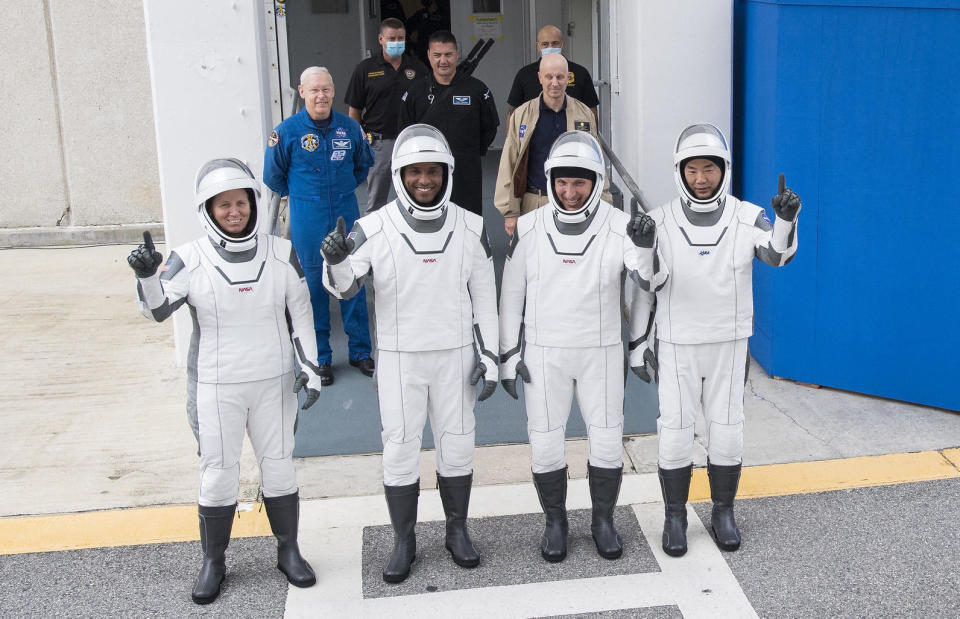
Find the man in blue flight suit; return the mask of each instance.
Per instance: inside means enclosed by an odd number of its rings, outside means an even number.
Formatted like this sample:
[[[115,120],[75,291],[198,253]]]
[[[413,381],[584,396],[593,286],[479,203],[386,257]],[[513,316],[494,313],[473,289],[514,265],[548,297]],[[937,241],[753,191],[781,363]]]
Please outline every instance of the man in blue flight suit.
[[[329,297],[322,284],[323,258],[320,251],[322,239],[334,228],[338,217],[344,217],[348,230],[360,215],[354,189],[365,181],[374,160],[370,147],[359,124],[348,116],[332,111],[334,84],[329,71],[323,67],[309,67],[301,74],[299,91],[305,102],[305,109],[284,121],[271,133],[264,159],[264,183],[281,196],[289,195],[291,239],[306,276],[312,302],[318,353],[319,374],[323,385],[332,385]],[[349,363],[370,377],[374,373],[365,294],[362,289],[355,297],[339,301],[344,328],[348,336]]]

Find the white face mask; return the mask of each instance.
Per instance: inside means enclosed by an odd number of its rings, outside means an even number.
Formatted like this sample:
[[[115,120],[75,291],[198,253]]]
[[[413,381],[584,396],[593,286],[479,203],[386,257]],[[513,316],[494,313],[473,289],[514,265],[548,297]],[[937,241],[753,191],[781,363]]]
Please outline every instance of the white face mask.
[[[561,48],[545,48],[541,49],[541,57],[545,57],[549,54],[556,53],[561,53]]]

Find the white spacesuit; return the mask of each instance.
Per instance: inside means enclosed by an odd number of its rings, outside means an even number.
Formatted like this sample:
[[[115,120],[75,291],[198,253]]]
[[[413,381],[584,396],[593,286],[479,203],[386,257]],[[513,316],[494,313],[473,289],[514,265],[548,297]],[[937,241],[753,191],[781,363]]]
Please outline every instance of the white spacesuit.
[[[674,154],[675,180],[680,196],[649,213],[656,226],[656,247],[642,252],[638,296],[656,294],[655,336],[659,369],[659,474],[666,507],[663,547],[667,553],[678,557],[686,551],[685,509],[691,473],[695,418],[702,411],[706,423],[709,456],[708,467],[713,502],[712,528],[718,545],[725,550],[736,550],[741,543],[732,508],[740,473],[743,445],[743,400],[747,361],[747,342],[753,328],[752,274],[754,257],[774,267],[786,265],[797,251],[796,214],[800,206],[799,197],[781,184],[773,203],[777,218],[771,225],[763,208],[728,195],[732,174],[731,157],[722,133],[711,124],[696,124],[684,130],[678,138]],[[631,358],[631,366],[643,365],[642,360]],[[717,181],[704,180],[711,173]]]
[[[259,185],[246,165],[233,158],[212,160],[199,170],[196,182],[196,210],[207,235],[173,250],[157,275],[161,257],[145,232],[145,242],[127,259],[137,273],[139,306],[145,316],[159,322],[186,304],[193,320],[193,332],[187,360],[188,386],[188,418],[199,444],[200,464],[199,518],[205,561],[192,596],[199,604],[215,600],[225,572],[223,555],[228,542],[239,491],[239,464],[244,431],[248,432],[260,469],[260,484],[271,525],[278,538],[278,566],[296,586],[310,586],[316,581],[313,571],[300,555],[297,542],[298,490],[292,457],[297,404],[295,391],[307,385],[309,406],[316,400],[321,384],[315,368],[317,357],[308,287],[290,241],[258,232]],[[230,234],[212,214],[217,199],[239,195],[238,202],[245,202],[250,215],[243,230]],[[303,373],[295,378],[294,357],[295,351]]]
[[[547,519],[540,552],[550,562],[565,558],[567,525],[565,505],[566,488],[565,429],[575,393],[588,430],[590,491],[593,502],[592,530],[599,554],[607,558],[618,558],[623,546],[613,526],[612,517],[622,475],[624,374],[620,305],[622,272],[636,268],[637,249],[628,232],[631,218],[600,199],[605,171],[602,153],[596,141],[587,132],[573,131],[561,135],[554,143],[545,165],[551,209],[539,209],[519,218],[508,252],[501,286],[500,319],[501,374],[506,391],[516,398],[516,375],[525,380],[524,393],[534,481]],[[556,178],[593,179],[590,194],[572,210],[557,196]]]
[[[370,274],[375,291],[377,350],[376,380],[382,427],[384,488],[398,543],[382,577],[390,583],[405,580],[415,553],[414,527],[419,486],[419,457],[424,424],[429,415],[437,449],[438,484],[447,519],[447,546],[458,565],[474,567],[480,558],[469,539],[465,523],[472,479],[474,444],[474,404],[478,396],[472,385],[484,378],[483,400],[493,392],[498,376],[496,291],[492,258],[482,219],[449,201],[454,161],[444,136],[432,126],[420,124],[408,127],[397,137],[391,162],[397,199],[358,221],[346,239],[340,226],[324,239],[324,285],[335,297],[346,298],[358,291],[360,278]],[[442,176],[428,202],[418,202],[405,184],[405,175],[429,166]]]

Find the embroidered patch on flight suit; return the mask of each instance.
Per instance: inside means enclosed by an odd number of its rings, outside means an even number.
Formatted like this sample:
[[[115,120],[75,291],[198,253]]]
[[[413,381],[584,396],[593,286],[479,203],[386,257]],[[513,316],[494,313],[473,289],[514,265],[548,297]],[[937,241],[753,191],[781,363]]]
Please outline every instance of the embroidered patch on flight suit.
[[[352,148],[352,145],[349,139],[332,139],[331,143],[332,149],[348,150]]]
[[[335,136],[339,138],[345,138],[347,137],[347,133],[346,129],[342,128],[336,128],[335,131]]]
[[[301,142],[301,147],[309,152],[313,152],[318,148],[319,144],[319,137],[315,134],[310,133],[301,137],[300,144]]]
[[[268,144],[269,147],[273,147],[277,145],[279,141],[279,137],[277,131],[273,130],[269,137]]]
[[[346,150],[333,150],[330,157],[331,161],[343,161],[345,158]]]
[[[367,74],[367,78],[384,76],[385,74],[384,70],[380,70],[378,71],[368,72]]]
[[[404,71],[404,73],[407,78],[407,79],[412,80],[416,77],[416,71],[412,69],[408,69]]]
[[[575,121],[574,125],[576,130],[581,131],[585,131],[589,132],[590,128],[590,123],[586,121]]]
[[[471,105],[471,96],[460,96],[454,95],[452,100],[453,105]]]

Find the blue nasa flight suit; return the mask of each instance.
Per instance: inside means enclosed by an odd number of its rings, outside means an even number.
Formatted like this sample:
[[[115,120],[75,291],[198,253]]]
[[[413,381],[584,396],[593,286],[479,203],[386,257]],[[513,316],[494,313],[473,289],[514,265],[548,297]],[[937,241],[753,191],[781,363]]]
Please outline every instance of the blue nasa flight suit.
[[[329,297],[322,284],[323,259],[320,251],[322,239],[335,227],[338,216],[343,218],[349,231],[360,214],[354,189],[365,180],[374,161],[372,152],[359,124],[345,115],[332,111],[328,126],[322,127],[325,121],[315,121],[303,110],[279,124],[270,137],[264,159],[264,183],[275,192],[289,197],[291,239],[305,274],[312,302],[318,352],[318,364],[331,364],[332,352],[329,343],[330,324]],[[340,301],[341,314],[348,338],[349,360],[354,361],[370,357],[371,349],[365,293],[362,288],[353,298]]]

